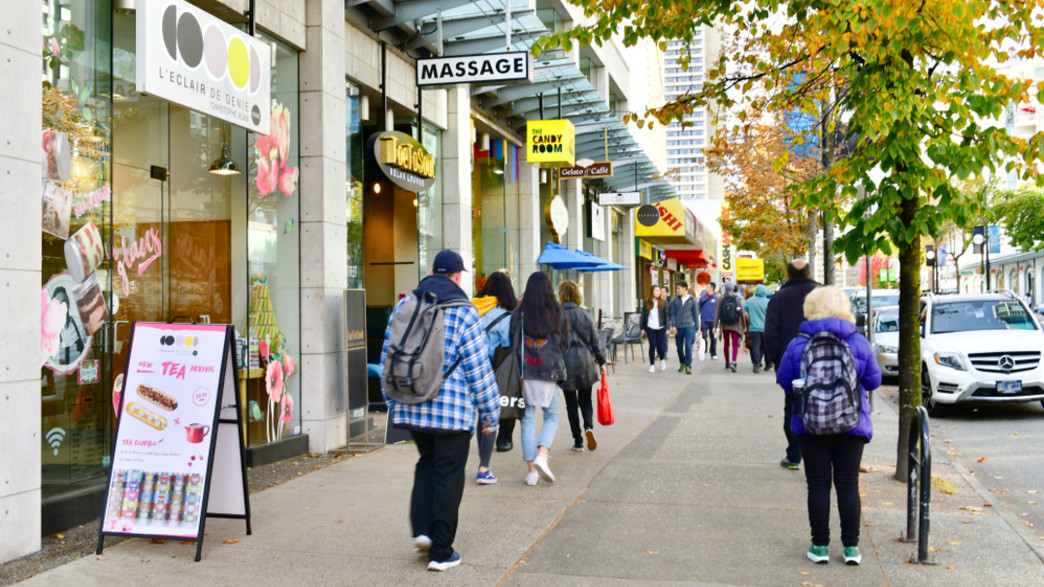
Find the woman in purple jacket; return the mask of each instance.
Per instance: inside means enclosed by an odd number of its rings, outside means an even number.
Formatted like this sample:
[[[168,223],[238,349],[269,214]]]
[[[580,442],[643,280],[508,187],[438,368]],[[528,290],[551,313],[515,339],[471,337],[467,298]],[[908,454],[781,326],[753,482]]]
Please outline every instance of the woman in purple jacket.
[[[804,464],[808,493],[807,503],[812,542],[806,556],[815,563],[828,563],[830,497],[831,481],[836,491],[845,564],[858,564],[862,561],[858,546],[861,511],[858,483],[859,468],[864,446],[872,438],[871,407],[867,392],[880,386],[881,374],[868,341],[857,332],[848,299],[840,288],[828,286],[817,288],[807,295],[803,308],[806,321],[800,326],[800,334],[791,341],[784,354],[777,373],[777,383],[788,393],[793,393],[793,381],[801,377],[801,354],[811,336],[822,331],[832,332],[849,346],[856,366],[861,389],[861,414],[859,422],[854,428],[844,433],[829,435],[814,435],[807,432],[800,414],[795,413],[791,421],[792,430],[798,437]]]

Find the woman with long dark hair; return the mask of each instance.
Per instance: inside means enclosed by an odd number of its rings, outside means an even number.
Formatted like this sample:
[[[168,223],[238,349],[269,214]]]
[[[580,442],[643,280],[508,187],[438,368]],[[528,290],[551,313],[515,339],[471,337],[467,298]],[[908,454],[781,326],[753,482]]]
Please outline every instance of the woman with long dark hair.
[[[595,451],[597,444],[593,430],[594,424],[592,398],[592,388],[606,372],[606,361],[596,329],[588,311],[581,306],[583,297],[578,285],[569,279],[559,285],[558,296],[569,322],[569,347],[565,354],[566,379],[558,385],[563,389],[566,402],[566,410],[574,443],[572,451],[584,451],[584,440],[586,436],[588,450]],[[581,414],[583,419],[583,433],[580,424]]]
[[[478,297],[472,300],[479,312],[486,335],[489,354],[492,361],[499,347],[511,347],[510,330],[510,313],[518,304],[510,277],[506,272],[498,271],[489,276]],[[477,484],[494,484],[497,480],[489,468],[495,438],[490,435],[477,435],[480,462],[477,477]],[[511,440],[515,419],[501,419],[499,431],[495,441],[499,451],[511,450]],[[509,429],[505,432],[507,425]]]
[[[668,345],[667,336],[667,314],[666,310],[668,293],[666,288],[661,288],[658,284],[651,287],[651,294],[647,299],[641,315],[641,328],[646,332],[649,344],[650,373],[655,372],[657,355],[659,355],[661,372],[666,369],[666,357]]]
[[[548,465],[549,451],[558,427],[558,383],[566,378],[564,355],[569,343],[569,325],[565,313],[557,300],[549,277],[541,272],[535,272],[529,276],[520,306],[513,312],[511,328],[512,340],[521,342],[523,391],[526,407],[521,423],[521,437],[523,454],[528,470],[525,480],[526,485],[536,485],[540,477],[552,483],[555,479]],[[536,411],[539,406],[543,412],[543,424],[538,441],[536,433]]]

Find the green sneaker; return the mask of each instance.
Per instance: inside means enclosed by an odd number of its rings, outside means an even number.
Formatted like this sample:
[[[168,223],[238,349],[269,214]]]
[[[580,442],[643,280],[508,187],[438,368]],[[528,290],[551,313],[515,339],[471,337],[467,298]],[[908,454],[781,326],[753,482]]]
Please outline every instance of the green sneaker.
[[[825,563],[829,562],[828,546],[821,546],[811,545],[807,552],[807,556],[813,563]]]
[[[856,547],[844,547],[844,562],[849,565],[859,565],[862,559],[859,547],[855,546]]]
[[[685,365],[685,374],[690,375],[691,375],[692,372],[691,367],[690,365]]]

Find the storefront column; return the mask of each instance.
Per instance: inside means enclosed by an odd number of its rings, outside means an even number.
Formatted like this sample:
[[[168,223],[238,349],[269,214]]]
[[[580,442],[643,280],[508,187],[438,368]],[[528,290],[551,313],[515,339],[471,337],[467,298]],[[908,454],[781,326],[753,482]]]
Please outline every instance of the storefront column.
[[[540,170],[535,166],[520,162],[519,167],[519,273],[516,280],[516,285],[523,286],[529,275],[540,269],[537,260],[542,250],[541,235],[541,224],[542,214],[540,198]]]
[[[472,231],[472,206],[471,165],[472,150],[470,108],[470,85],[457,85],[447,91],[447,130],[443,136],[443,161],[442,165],[444,246],[459,253],[465,261],[468,271],[474,274]],[[468,294],[472,294],[474,280],[469,278],[462,280],[461,286]]]
[[[301,385],[302,432],[308,435],[310,452],[322,453],[347,445],[346,384],[344,366],[343,292],[347,285],[347,215],[345,187],[345,24],[343,3],[322,0],[307,0],[306,9],[307,50],[301,54],[300,78],[302,122],[301,131],[301,324],[302,348]]]
[[[5,24],[0,30],[0,99],[8,114],[0,120],[0,198],[6,209],[6,226],[0,233],[0,312],[0,319],[11,334],[0,340],[0,354],[5,358],[0,373],[0,443],[4,453],[0,460],[0,563],[37,551],[41,548],[41,397],[40,393],[41,337],[41,237],[42,213],[40,204],[42,99],[40,75],[42,36],[39,4],[19,2],[5,6]],[[29,201],[28,193],[36,193],[36,205],[13,205]]]
[[[636,257],[633,253],[635,245],[635,219],[633,211],[629,209],[622,216],[620,237],[625,245],[617,250],[628,251],[615,261],[621,264],[626,265],[628,269],[616,272],[618,281],[618,290],[621,294],[616,302],[620,312],[636,310],[636,300],[644,298],[645,294],[638,291]]]

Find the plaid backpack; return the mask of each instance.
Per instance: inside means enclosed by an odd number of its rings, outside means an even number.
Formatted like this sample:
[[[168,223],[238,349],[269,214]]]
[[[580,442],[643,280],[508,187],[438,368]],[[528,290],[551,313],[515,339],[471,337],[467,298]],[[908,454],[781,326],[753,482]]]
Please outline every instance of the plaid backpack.
[[[810,337],[805,334],[799,334],[809,339],[802,352],[800,369],[801,375],[805,380],[805,386],[801,394],[798,409],[807,432],[816,435],[838,434],[851,430],[859,423],[861,414],[861,394],[855,361],[848,344],[833,333],[822,331]]]

